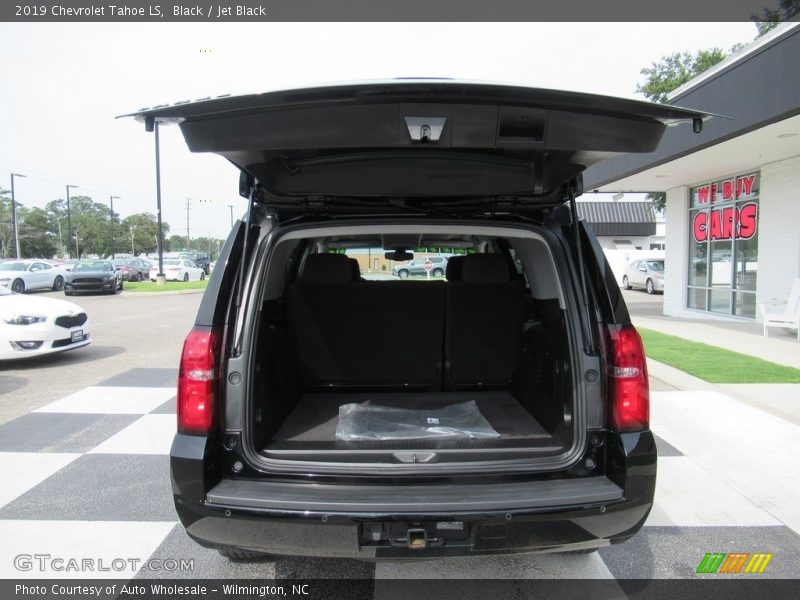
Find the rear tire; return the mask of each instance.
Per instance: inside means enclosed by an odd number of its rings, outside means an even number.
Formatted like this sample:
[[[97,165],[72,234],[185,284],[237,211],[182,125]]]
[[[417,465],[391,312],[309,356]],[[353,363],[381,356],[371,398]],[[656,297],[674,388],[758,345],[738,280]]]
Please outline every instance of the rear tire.
[[[272,555],[233,547],[225,547],[223,548],[217,548],[220,555],[231,560],[261,560],[269,558]]]
[[[16,293],[20,294],[24,293],[25,289],[25,284],[23,280],[19,279],[15,279],[12,283],[11,290]]]
[[[626,290],[630,290],[631,288],[629,281],[627,276],[624,276],[622,281],[623,285],[623,288]]]
[[[138,272],[136,276],[136,281],[139,282],[143,281],[143,274],[140,272]]]
[[[647,279],[646,285],[646,289],[647,293],[651,295],[655,293],[655,290],[653,282],[651,279]]]
[[[205,280],[205,272],[201,272],[200,278],[200,282],[201,281]]]
[[[435,277],[442,277],[444,274],[443,270],[438,268],[433,270],[432,275]]]
[[[189,274],[187,273],[185,273],[183,277],[183,281],[186,282],[190,281],[189,280]]]
[[[402,279],[408,278],[409,276],[409,272],[406,270],[401,270],[398,272],[398,276]]]
[[[64,278],[60,275],[55,278],[52,288],[52,291],[60,291],[63,289],[64,285]]]

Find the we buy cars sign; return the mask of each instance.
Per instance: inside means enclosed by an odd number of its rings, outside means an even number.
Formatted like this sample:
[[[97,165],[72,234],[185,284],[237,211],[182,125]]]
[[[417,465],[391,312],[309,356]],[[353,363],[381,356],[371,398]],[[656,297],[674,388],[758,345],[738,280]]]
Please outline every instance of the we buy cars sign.
[[[756,235],[758,222],[758,205],[755,201],[757,194],[757,174],[748,175],[708,184],[693,189],[693,206],[703,208],[708,206],[710,210],[700,210],[694,213],[692,223],[693,238],[697,242],[713,240],[750,239]],[[734,204],[734,200],[739,201],[753,197],[753,202]],[[727,207],[723,203],[730,203]]]

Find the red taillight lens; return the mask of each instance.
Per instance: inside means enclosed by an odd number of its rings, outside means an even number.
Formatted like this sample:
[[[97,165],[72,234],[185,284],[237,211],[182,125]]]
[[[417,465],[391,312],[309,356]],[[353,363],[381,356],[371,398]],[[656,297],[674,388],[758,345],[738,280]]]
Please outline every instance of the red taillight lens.
[[[609,388],[612,400],[611,405],[610,426],[617,431],[635,431],[647,429],[649,425],[649,384],[643,343],[637,331],[631,324],[618,328],[612,325],[609,329],[611,342],[609,364]]]
[[[218,351],[217,336],[214,330],[196,328],[191,331],[184,342],[178,382],[177,405],[178,433],[201,435],[209,433],[214,420],[215,404],[215,388],[217,381],[217,362],[216,352]]]

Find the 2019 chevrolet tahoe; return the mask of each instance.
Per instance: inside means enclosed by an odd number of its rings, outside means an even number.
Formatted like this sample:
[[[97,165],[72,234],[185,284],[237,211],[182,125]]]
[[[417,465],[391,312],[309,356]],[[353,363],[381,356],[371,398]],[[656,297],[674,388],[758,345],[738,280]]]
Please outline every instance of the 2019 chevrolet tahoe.
[[[216,152],[241,169],[240,193],[249,199],[248,215],[233,227],[183,349],[178,386],[178,430],[170,453],[175,510],[191,538],[230,557],[281,554],[370,558],[430,557],[505,552],[586,552],[630,538],[641,528],[653,504],[657,452],[649,424],[649,393],[644,351],[608,265],[592,233],[576,216],[575,197],[582,192],[581,171],[598,161],[621,153],[654,151],[666,127],[689,121],[698,130],[707,114],[677,107],[569,92],[442,80],[401,80],[309,88],[159,107],[135,114],[151,130],[158,122],[177,122],[192,152]],[[403,260],[418,248],[449,256],[446,279],[373,280],[359,276],[356,254]]]

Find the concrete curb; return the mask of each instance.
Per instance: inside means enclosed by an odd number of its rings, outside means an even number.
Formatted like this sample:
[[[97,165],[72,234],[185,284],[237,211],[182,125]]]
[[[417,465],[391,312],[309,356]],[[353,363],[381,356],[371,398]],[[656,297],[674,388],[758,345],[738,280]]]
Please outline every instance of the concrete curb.
[[[203,289],[175,290],[159,292],[139,292],[125,291],[123,288],[122,296],[127,297],[159,296],[180,295],[201,293],[205,292],[205,288]]]
[[[680,390],[713,390],[717,389],[717,384],[713,384],[670,366],[648,357],[647,364],[648,374],[653,377],[662,381],[667,384]]]

